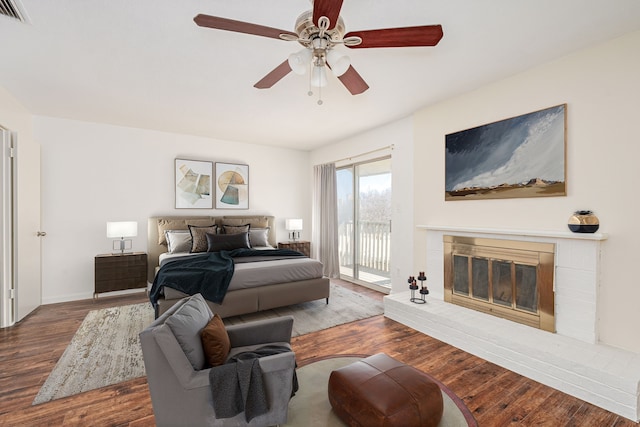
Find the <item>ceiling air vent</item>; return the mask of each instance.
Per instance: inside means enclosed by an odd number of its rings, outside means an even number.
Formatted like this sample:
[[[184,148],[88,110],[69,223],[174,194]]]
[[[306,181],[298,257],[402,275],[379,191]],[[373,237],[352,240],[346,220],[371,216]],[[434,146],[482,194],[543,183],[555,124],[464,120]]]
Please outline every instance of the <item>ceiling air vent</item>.
[[[22,22],[26,22],[26,16],[24,13],[17,0],[0,0],[0,14],[16,19]]]

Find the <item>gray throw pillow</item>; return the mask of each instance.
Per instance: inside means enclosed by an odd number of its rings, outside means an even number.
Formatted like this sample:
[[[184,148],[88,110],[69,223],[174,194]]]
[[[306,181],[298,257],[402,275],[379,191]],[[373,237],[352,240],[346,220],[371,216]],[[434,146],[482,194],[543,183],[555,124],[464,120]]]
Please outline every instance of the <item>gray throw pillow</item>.
[[[266,247],[270,246],[268,239],[269,235],[269,230],[268,226],[267,228],[249,228],[249,238],[251,247]]]
[[[208,252],[217,252],[223,250],[232,250],[242,248],[250,248],[248,232],[233,234],[207,234]]]
[[[204,368],[206,361],[200,335],[201,331],[207,324],[213,315],[201,294],[197,294],[190,297],[188,301],[181,306],[178,310],[168,317],[165,323],[171,330],[186,356],[189,361],[195,370],[200,370]]]
[[[235,226],[227,225],[223,225],[222,227],[224,231],[224,234],[235,234],[249,232],[250,228],[250,227],[249,223],[244,225]]]
[[[168,252],[171,253],[177,253],[190,252],[192,247],[192,238],[189,230],[165,230]]]

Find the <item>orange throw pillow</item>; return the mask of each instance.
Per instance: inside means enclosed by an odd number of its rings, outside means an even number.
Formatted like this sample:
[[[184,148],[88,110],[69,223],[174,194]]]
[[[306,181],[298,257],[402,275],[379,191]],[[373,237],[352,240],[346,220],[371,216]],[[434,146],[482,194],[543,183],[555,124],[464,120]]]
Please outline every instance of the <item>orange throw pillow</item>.
[[[201,338],[206,360],[211,367],[218,366],[224,364],[228,356],[231,347],[229,337],[224,324],[219,314],[215,314],[201,332]]]

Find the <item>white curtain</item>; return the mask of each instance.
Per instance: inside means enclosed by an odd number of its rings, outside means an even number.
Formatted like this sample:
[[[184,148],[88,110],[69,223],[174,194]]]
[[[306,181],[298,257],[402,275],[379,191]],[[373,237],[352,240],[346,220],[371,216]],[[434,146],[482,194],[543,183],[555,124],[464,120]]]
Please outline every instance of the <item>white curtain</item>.
[[[312,256],[323,263],[325,276],[331,278],[338,278],[340,273],[339,267],[338,244],[337,189],[336,178],[336,169],[334,163],[314,166],[313,222],[312,249]]]

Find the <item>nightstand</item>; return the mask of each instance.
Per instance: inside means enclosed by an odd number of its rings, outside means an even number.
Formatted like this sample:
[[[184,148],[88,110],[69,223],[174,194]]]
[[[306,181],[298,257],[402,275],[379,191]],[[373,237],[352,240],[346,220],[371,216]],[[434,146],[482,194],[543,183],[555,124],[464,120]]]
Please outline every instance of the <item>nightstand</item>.
[[[147,254],[143,252],[128,253],[103,254],[95,256],[95,280],[94,299],[100,293],[132,289],[147,288]]]
[[[304,254],[308,257],[310,257],[310,241],[290,241],[288,242],[278,242],[278,249],[288,249],[298,251]]]

